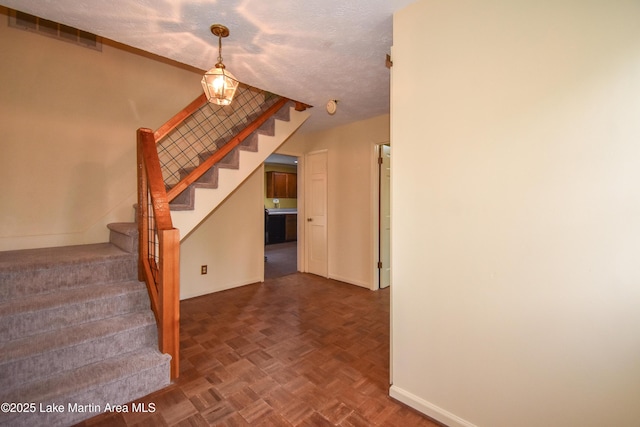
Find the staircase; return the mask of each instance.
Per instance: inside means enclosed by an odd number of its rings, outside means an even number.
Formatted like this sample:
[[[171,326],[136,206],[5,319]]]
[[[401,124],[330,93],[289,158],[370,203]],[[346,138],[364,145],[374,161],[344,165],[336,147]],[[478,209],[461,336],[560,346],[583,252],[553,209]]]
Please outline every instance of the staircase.
[[[174,227],[180,230],[180,238],[183,239],[217,207],[275,151],[307,120],[310,114],[308,110],[302,111],[296,111],[294,102],[289,102],[219,162],[213,166],[195,182],[182,192],[170,203],[171,215]],[[200,155],[201,162],[205,160],[211,153],[204,151]],[[189,173],[189,169],[180,171],[184,175]]]
[[[158,351],[160,327],[160,345],[163,349],[162,329],[170,325],[178,337],[179,310],[173,320],[164,321],[156,311],[158,323],[151,308],[150,291],[156,308],[160,302],[158,282],[147,285],[138,281],[138,223],[110,223],[110,243],[53,248],[0,252],[0,401],[9,403],[0,413],[0,426],[68,426],[107,411],[109,405],[123,405],[169,385],[172,374],[177,376],[177,362],[171,367],[171,356]],[[224,149],[227,140],[215,142],[215,154],[203,149],[197,155],[204,171],[213,157],[227,155],[184,189],[171,203],[171,220],[183,239],[248,177],[309,117],[309,112],[297,110],[295,102],[289,102],[230,151]],[[192,170],[179,168],[180,177],[188,176]],[[179,287],[177,277],[171,285],[175,290]],[[196,143],[187,147],[192,151],[198,147]]]
[[[0,412],[0,426],[67,426],[104,412],[107,405],[125,404],[169,385],[169,356],[158,352],[157,329],[145,284],[137,281],[137,257],[110,243],[5,252],[0,252],[0,402],[34,405],[11,408],[28,412]],[[62,408],[62,412],[45,412],[48,408]]]

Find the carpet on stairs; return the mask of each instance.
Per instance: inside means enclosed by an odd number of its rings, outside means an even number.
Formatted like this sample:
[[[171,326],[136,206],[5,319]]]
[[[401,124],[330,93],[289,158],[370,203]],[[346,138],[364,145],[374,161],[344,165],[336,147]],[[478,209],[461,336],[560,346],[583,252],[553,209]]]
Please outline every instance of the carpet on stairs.
[[[170,356],[158,352],[157,328],[145,285],[137,281],[137,256],[109,243],[0,252],[0,402],[5,402],[0,415],[0,426],[68,426],[132,401],[165,387],[170,384]]]

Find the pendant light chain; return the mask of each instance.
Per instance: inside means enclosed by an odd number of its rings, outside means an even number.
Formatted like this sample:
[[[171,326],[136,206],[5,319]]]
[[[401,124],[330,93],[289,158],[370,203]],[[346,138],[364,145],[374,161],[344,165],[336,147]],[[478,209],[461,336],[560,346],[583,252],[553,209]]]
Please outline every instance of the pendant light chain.
[[[219,47],[218,64],[215,65],[221,65],[220,69],[221,68],[224,68],[223,60],[221,52],[222,48],[222,43],[221,41],[222,37],[223,36],[219,35]]]

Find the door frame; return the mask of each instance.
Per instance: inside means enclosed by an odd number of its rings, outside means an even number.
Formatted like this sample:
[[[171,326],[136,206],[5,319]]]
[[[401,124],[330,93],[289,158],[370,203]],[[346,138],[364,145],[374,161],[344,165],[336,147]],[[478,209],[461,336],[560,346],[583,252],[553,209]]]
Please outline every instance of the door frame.
[[[380,251],[381,231],[380,227],[381,223],[379,204],[380,204],[380,170],[378,161],[381,155],[381,146],[391,144],[388,140],[383,142],[375,143],[371,152],[371,201],[372,223],[372,234],[373,238],[372,253],[372,285],[371,290],[380,290],[380,269],[377,267],[380,260]]]

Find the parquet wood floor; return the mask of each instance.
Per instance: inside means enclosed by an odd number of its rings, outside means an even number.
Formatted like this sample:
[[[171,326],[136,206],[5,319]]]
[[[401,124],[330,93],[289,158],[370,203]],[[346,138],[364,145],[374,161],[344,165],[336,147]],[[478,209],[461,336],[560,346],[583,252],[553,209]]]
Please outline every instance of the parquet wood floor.
[[[139,413],[103,414],[77,425],[82,427],[113,426],[417,426],[439,426],[417,412],[389,398],[389,289],[374,292],[354,286],[308,274],[297,273],[257,284],[181,301],[181,375],[174,384],[137,402],[155,403],[155,412]]]

